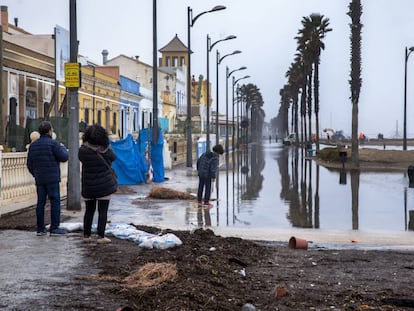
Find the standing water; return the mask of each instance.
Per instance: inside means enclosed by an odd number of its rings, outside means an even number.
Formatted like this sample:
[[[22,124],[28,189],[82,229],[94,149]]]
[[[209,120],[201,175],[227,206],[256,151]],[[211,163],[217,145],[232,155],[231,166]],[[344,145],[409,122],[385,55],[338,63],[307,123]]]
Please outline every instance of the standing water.
[[[243,237],[262,238],[263,234],[256,235],[252,232],[271,232],[271,239],[278,239],[274,232],[284,232],[287,236],[300,229],[308,235],[326,232],[337,234],[361,232],[372,234],[374,240],[380,235],[391,236],[397,234],[405,234],[414,229],[414,189],[408,187],[408,178],[405,172],[360,172],[347,170],[347,162],[342,169],[330,169],[317,164],[305,156],[303,149],[266,142],[262,144],[252,145],[245,149],[230,155],[228,169],[225,160],[222,156],[218,181],[218,200],[213,200],[213,208],[199,207],[195,202],[183,201],[159,204],[152,202],[150,207],[144,204],[113,203],[111,221],[166,227],[174,229],[192,229],[200,227],[212,227],[218,232],[230,232]],[[194,175],[185,177],[185,181],[175,180],[174,187],[179,183],[187,183],[187,189],[195,193],[199,179]],[[213,185],[213,199],[217,198],[217,190]],[[161,186],[169,187],[167,183]]]

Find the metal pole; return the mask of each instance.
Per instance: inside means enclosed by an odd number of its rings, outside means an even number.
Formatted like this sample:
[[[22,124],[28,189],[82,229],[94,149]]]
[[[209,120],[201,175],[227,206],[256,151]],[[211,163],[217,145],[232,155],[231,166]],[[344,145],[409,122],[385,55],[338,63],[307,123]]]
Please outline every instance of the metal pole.
[[[57,34],[57,30],[55,26],[54,33],[54,44],[55,54],[54,52],[55,58],[55,93],[55,106],[54,108],[55,112],[55,116],[58,116],[59,112],[59,108],[58,106],[59,100],[58,102],[59,96],[59,82],[57,78],[57,73],[58,69],[57,67],[56,60],[58,59],[57,50],[57,43],[56,45],[57,39],[56,41]]]
[[[228,206],[228,194],[229,190],[228,179],[229,175],[228,177],[229,155],[229,141],[228,122],[228,83],[229,73],[229,69],[226,65],[226,145],[225,143],[226,147],[226,196],[227,208]]]
[[[190,30],[191,26],[192,14],[192,9],[188,6],[188,14],[187,37],[188,41],[187,44],[188,48],[187,55],[188,60],[187,79],[187,109],[186,128],[187,148],[186,167],[192,167],[192,148],[191,119],[191,115],[192,111],[191,106],[191,37]]]
[[[210,152],[210,94],[209,67],[209,60],[210,42],[210,38],[208,34],[207,35],[207,74],[206,97],[207,113],[206,132],[206,150]]]
[[[404,110],[403,129],[403,150],[407,150],[407,68],[408,54],[409,56],[407,47],[405,47],[405,62],[404,81]]]
[[[216,125],[216,144],[220,143],[219,142],[219,71],[220,55],[217,49],[216,54],[216,121],[215,119]]]
[[[235,146],[234,142],[235,138],[234,132],[235,134],[235,130],[234,121],[235,123],[234,114],[234,92],[235,78],[233,75],[232,80],[232,176],[233,196],[233,208],[234,206],[234,191],[235,183],[234,185],[235,179],[235,157],[234,155],[235,151]]]
[[[239,151],[240,145],[240,129],[239,131],[240,126],[239,109],[239,96],[238,91],[239,93],[239,89],[237,86],[236,91],[236,100],[237,104],[236,108],[237,112],[237,121],[236,119],[237,127],[237,135],[236,133],[237,140],[237,144],[236,146],[238,151]]]
[[[216,122],[215,126],[216,130],[216,144],[219,144],[219,66],[220,56],[218,50],[216,50],[216,115],[215,122]],[[217,203],[217,207],[219,204],[219,175],[221,174],[217,174],[216,187]]]
[[[157,50],[157,0],[153,0],[153,80],[153,121],[152,144],[155,146],[158,140],[158,81]],[[150,156],[151,158],[151,153]]]
[[[81,210],[80,191],[80,164],[77,156],[79,147],[79,113],[78,92],[78,88],[74,87],[67,89],[68,95],[68,106],[69,119],[68,144],[69,150],[68,173],[67,196],[67,210]],[[77,63],[78,46],[76,21],[77,23],[76,12],[76,0],[70,0],[70,63]]]
[[[237,158],[237,199],[239,203],[240,193],[240,181],[239,177],[240,167],[240,123],[241,117],[240,119],[239,111],[240,107],[239,102],[240,97],[239,96],[239,88],[236,89],[237,99],[237,151],[238,149]]]

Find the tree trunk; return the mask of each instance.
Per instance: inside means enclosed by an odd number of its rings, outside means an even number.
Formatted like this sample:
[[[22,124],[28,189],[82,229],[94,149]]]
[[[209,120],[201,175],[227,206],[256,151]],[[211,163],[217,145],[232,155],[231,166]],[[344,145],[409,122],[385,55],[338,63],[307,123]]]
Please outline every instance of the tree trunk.
[[[319,153],[320,148],[319,143],[319,56],[316,62],[315,62],[314,83],[314,106],[315,118],[315,122],[316,134],[315,132],[316,138],[316,153]]]
[[[352,106],[352,149],[351,158],[353,165],[355,168],[359,168],[359,152],[358,131],[358,103],[355,101],[353,101]]]
[[[308,127],[308,135],[306,135],[305,140],[305,142],[309,141],[311,136],[312,130],[312,124],[311,120],[312,116],[312,81],[313,71],[311,68],[308,78],[308,85],[307,104],[307,110],[309,122]]]

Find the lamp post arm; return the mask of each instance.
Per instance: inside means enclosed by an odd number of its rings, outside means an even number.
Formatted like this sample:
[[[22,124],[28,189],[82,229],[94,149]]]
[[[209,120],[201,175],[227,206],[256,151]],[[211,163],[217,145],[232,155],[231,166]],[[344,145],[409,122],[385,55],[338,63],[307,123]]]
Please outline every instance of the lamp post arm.
[[[410,55],[414,50],[413,46],[412,48],[410,48],[408,53],[406,55],[406,62],[407,62]]]
[[[227,54],[225,55],[219,59],[218,63],[220,64],[224,58],[225,58],[229,56],[233,54]]]
[[[242,67],[241,67],[237,69],[233,70],[229,73],[228,74],[228,79],[234,72],[244,70],[248,68],[244,66]]]
[[[192,9],[191,11],[191,22],[190,26],[193,27],[194,24],[199,17],[205,14],[210,12],[211,11],[206,11],[199,13],[196,17],[192,18]]]
[[[211,52],[213,48],[217,43],[228,40],[229,39],[223,39],[219,40],[210,45],[209,50],[207,51]]]
[[[241,80],[246,79],[251,77],[248,75],[246,76],[245,76],[234,81],[234,85],[235,84]]]
[[[218,5],[220,6],[216,6],[210,10],[202,12],[197,15],[193,18],[192,15],[192,9],[190,9],[191,11],[191,24],[190,26],[192,27],[198,18],[203,15],[207,13],[213,12],[226,9],[226,7],[224,6]]]
[[[225,57],[229,56],[241,53],[241,52],[240,50],[236,50],[231,53],[225,55],[220,58],[218,58],[218,64],[220,64],[224,58],[227,58]]]
[[[229,40],[236,39],[237,37],[233,35],[231,35],[223,39],[221,39],[217,41],[212,44],[211,43],[210,41],[211,46],[210,46],[208,51],[211,52],[213,48],[217,43]]]

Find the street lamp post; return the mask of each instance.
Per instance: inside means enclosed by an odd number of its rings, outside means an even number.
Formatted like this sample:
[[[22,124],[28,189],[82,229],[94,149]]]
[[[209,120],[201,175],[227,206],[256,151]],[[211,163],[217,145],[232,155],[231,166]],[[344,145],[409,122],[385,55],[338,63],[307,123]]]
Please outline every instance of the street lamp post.
[[[414,47],[410,47],[408,50],[406,46],[405,49],[405,66],[404,85],[404,111],[403,130],[403,150],[407,150],[407,64],[409,56],[414,50]]]
[[[188,47],[187,54],[188,61],[187,78],[187,109],[186,128],[187,148],[187,152],[186,167],[192,167],[192,147],[191,118],[191,31],[190,31],[197,19],[204,14],[221,10],[225,9],[227,7],[219,5],[212,8],[211,10],[202,12],[197,15],[193,18],[193,12],[191,8],[192,7],[188,7],[187,14],[188,19],[187,28],[187,36],[188,42],[187,49]]]
[[[67,188],[68,186],[67,209],[70,210],[81,210],[80,176],[80,165],[77,159],[77,151],[79,148],[79,105],[78,98],[79,86],[75,87],[71,87],[67,88],[68,110],[69,116],[68,139],[69,155]],[[70,0],[69,10],[70,20],[70,63],[78,63],[78,51],[77,28],[76,0]]]
[[[225,58],[229,56],[241,53],[241,51],[240,50],[236,50],[231,53],[225,55],[221,57],[218,51],[216,53],[216,122],[216,143],[220,142],[219,141],[219,66],[224,59]]]
[[[216,130],[216,144],[220,143],[219,142],[219,66],[222,61],[227,57],[233,55],[241,53],[241,51],[240,50],[236,50],[231,53],[225,55],[221,57],[218,50],[216,50],[216,116],[215,120]],[[219,204],[219,173],[217,176],[216,186],[217,200],[217,207]]]
[[[234,127],[235,122],[234,115],[235,115],[234,108],[235,101],[234,96],[234,86],[241,80],[250,78],[249,74],[245,76],[236,80],[235,81],[235,77],[233,75],[232,92],[232,104],[233,102],[232,111],[232,132],[233,138],[232,143],[232,147],[233,151],[235,148],[234,141],[235,125]],[[234,155],[232,159],[233,161],[233,165],[234,163]],[[237,112],[238,110],[238,104],[237,106]],[[237,118],[237,122],[238,124],[238,120]]]
[[[221,39],[211,44],[211,39],[207,33],[207,80],[206,91],[207,95],[206,98],[207,112],[206,133],[206,150],[209,151],[210,149],[210,90],[209,69],[209,55],[214,46],[218,43],[224,41],[231,40],[237,38],[236,36],[232,35],[230,35],[223,39]],[[218,143],[216,140],[216,144]]]
[[[227,207],[228,205],[228,191],[229,193],[228,184],[228,176],[229,156],[229,136],[228,125],[229,121],[228,114],[228,80],[229,78],[234,72],[244,70],[248,68],[244,66],[243,66],[237,69],[231,71],[230,72],[228,67],[226,65],[226,142],[225,146],[226,150],[226,189]]]
[[[235,142],[234,144],[235,138],[235,120],[234,115],[235,117],[234,107],[235,103],[234,92],[234,86],[241,80],[251,78],[249,77],[251,76],[247,75],[243,77],[236,80],[234,76],[232,78],[232,151],[233,149],[232,156],[232,174],[233,194],[233,205],[234,207],[235,181]],[[238,119],[237,121],[237,129],[238,127]],[[238,109],[238,104],[237,107]]]

